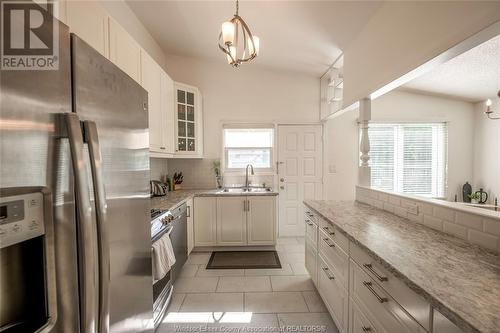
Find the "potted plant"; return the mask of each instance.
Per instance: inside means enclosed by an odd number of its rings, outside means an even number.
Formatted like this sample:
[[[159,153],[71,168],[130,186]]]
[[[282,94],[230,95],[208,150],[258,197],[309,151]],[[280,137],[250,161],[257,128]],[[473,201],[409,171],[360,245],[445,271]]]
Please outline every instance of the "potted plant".
[[[220,170],[220,160],[214,160],[213,163],[212,167],[215,174],[216,181],[216,185],[218,189],[222,188],[223,186],[223,179]]]
[[[475,192],[476,193],[472,193],[467,196],[471,199],[471,203],[474,204],[478,204],[480,199],[480,197],[479,193]]]

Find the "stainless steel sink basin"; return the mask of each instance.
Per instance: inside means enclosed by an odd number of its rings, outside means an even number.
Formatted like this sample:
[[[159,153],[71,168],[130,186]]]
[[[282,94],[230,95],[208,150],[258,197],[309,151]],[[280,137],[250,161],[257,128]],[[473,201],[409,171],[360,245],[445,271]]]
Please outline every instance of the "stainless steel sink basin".
[[[271,188],[255,187],[245,188],[241,187],[243,188],[225,188],[219,191],[219,193],[258,193],[271,192]]]

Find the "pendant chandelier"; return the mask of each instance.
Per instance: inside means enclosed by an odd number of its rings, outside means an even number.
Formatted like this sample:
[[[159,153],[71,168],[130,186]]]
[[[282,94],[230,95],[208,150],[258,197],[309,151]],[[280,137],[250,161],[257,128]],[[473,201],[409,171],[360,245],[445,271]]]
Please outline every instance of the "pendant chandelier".
[[[259,37],[252,35],[252,34],[248,26],[242,18],[238,14],[239,8],[239,4],[238,0],[236,2],[236,12],[232,19],[223,23],[221,32],[219,35],[219,48],[226,54],[227,62],[235,68],[238,68],[242,63],[251,61],[259,54]]]

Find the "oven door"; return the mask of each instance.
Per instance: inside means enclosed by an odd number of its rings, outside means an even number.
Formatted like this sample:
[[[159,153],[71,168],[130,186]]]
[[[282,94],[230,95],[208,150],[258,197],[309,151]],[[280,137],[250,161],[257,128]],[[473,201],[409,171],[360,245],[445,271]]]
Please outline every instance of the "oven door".
[[[161,279],[153,282],[153,311],[154,327],[156,331],[163,318],[166,312],[167,308],[170,303],[172,295],[173,288],[171,275],[172,269]],[[158,240],[166,234],[168,234],[170,238],[174,229],[172,225],[169,225],[152,238],[152,243]],[[153,247],[152,250],[153,253]]]

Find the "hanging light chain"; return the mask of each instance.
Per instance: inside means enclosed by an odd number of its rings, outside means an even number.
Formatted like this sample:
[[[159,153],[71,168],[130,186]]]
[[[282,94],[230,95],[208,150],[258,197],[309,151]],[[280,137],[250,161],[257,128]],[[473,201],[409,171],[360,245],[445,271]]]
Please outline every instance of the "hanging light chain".
[[[239,9],[239,0],[236,0],[236,14],[238,17]]]

